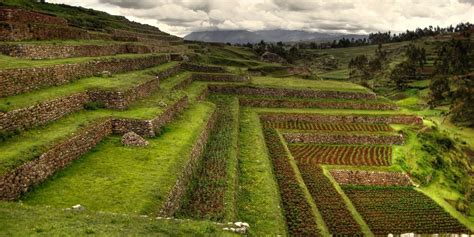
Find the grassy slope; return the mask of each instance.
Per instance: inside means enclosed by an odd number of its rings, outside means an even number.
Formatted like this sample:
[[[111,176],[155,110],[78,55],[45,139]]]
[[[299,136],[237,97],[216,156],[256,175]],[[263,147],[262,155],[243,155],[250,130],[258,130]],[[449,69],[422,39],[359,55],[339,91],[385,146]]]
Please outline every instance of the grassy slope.
[[[147,217],[141,217],[133,215],[121,215],[109,213],[102,213],[92,212],[87,210],[82,212],[66,211],[60,209],[44,207],[34,207],[17,203],[0,202],[0,236],[88,236],[92,235],[105,236],[185,236],[193,235],[198,236],[208,235],[227,236],[233,236],[231,233],[222,231],[221,227],[206,221],[178,220],[157,220]]]
[[[348,82],[344,82],[327,80],[322,81],[306,80],[292,77],[283,79],[282,78],[266,77],[252,77],[251,84],[274,87],[297,88],[313,89],[324,90],[333,90],[354,91],[367,92],[368,89],[359,85]]]
[[[238,219],[249,223],[251,227],[251,234],[256,236],[269,235],[286,235],[286,226],[280,205],[280,199],[277,185],[274,179],[271,165],[263,138],[261,127],[257,114],[248,108],[241,108],[240,119],[240,129],[239,140],[240,144],[239,157],[239,190],[237,199],[238,215]]]
[[[180,119],[167,126],[163,135],[149,139],[150,145],[144,148],[136,148],[124,147],[120,141],[120,137],[111,137],[106,139],[89,153],[49,179],[23,198],[23,202],[34,205],[46,205],[61,208],[65,208],[79,203],[89,209],[122,213],[145,214],[159,208],[169,192],[174,185],[175,181],[188,157],[195,140],[202,130],[214,107],[211,103],[202,103],[189,108]]]

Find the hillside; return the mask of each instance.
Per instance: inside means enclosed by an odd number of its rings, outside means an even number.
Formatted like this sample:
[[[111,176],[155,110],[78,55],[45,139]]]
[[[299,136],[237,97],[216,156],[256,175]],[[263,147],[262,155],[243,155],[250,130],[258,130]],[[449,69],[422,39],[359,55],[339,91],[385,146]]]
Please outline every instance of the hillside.
[[[398,91],[389,83],[379,87],[351,81],[349,63],[354,56],[365,54],[375,55],[376,45],[331,49],[307,49],[297,61],[283,64],[262,61],[255,49],[222,44],[185,41],[153,27],[131,22],[122,17],[71,6],[8,0],[0,5],[0,153],[0,236],[82,236],[86,235],[111,236],[383,236],[413,233],[422,235],[474,234],[473,165],[467,154],[474,149],[474,130],[443,121],[443,107],[430,108],[423,106],[427,80],[412,82],[407,90]],[[384,46],[390,52],[383,68],[387,70],[402,61],[408,41]],[[330,56],[338,62],[335,68],[320,68],[317,60]],[[423,38],[416,43],[430,45],[441,40]],[[370,84],[385,79],[383,70]]]
[[[331,33],[312,32],[297,30],[263,30],[257,31],[235,30],[220,30],[218,31],[212,31],[192,32],[184,37],[185,40],[201,41],[206,42],[214,42],[238,44],[253,43],[257,43],[261,41],[272,42],[289,42],[308,41],[325,42],[347,38],[361,39],[367,37],[364,35],[351,34]]]

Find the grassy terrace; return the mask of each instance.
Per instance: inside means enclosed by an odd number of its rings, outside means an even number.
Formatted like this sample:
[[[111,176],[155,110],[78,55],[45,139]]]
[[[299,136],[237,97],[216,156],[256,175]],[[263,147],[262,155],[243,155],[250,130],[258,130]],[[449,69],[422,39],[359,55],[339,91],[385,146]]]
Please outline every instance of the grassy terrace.
[[[262,86],[278,87],[289,88],[314,89],[321,90],[331,90],[364,92],[368,92],[370,91],[366,88],[356,84],[348,82],[335,81],[327,80],[322,81],[312,80],[306,80],[294,77],[285,78],[285,79],[280,78],[268,77],[251,77],[251,84]]]
[[[4,111],[8,111],[33,105],[38,103],[84,91],[88,89],[93,88],[112,90],[125,90],[132,87],[153,79],[154,79],[153,74],[170,68],[178,64],[177,62],[169,62],[149,69],[134,71],[126,73],[116,74],[111,77],[90,77],[74,81],[65,85],[43,89],[27,93],[14,96],[0,98],[0,109]]]
[[[358,103],[379,104],[394,104],[391,101],[383,97],[377,97],[377,99],[373,100],[365,100],[349,99],[351,100],[345,99],[338,99],[330,98],[326,99],[316,98],[305,98],[283,97],[266,96],[252,95],[253,96],[246,95],[237,96],[240,98],[249,99],[262,100],[260,99],[277,100],[281,100],[299,102],[347,102]]]
[[[133,215],[119,215],[111,213],[102,213],[90,211],[77,212],[65,211],[61,209],[26,205],[20,203],[4,202],[0,202],[0,228],[2,236],[16,236],[20,237],[25,236],[85,236],[89,235],[108,236],[187,236],[191,235],[198,236],[207,236],[211,235],[220,236],[237,236],[227,231],[223,231],[222,227],[208,221],[179,220],[157,220],[151,217],[146,218]]]
[[[0,175],[11,169],[31,159],[45,151],[46,147],[51,144],[70,135],[89,124],[102,118],[111,117],[109,116],[139,119],[151,119],[163,112],[165,108],[159,106],[159,102],[162,101],[169,105],[176,101],[183,96],[183,92],[168,93],[164,91],[154,93],[152,96],[134,102],[127,111],[117,111],[104,109],[100,109],[91,111],[81,111],[67,116],[48,125],[23,132],[4,142],[0,143],[0,150],[3,150],[0,154]]]
[[[240,118],[239,149],[239,178],[238,183],[240,187],[237,196],[237,209],[238,219],[244,220],[250,224],[251,228],[251,234],[256,236],[271,235],[286,235],[286,223],[280,205],[280,198],[277,184],[274,178],[272,168],[266,148],[258,115],[249,108],[241,108]]]
[[[35,60],[23,59],[2,55],[0,55],[0,69],[24,68],[39,67],[56,65],[63,64],[83,63],[98,60],[114,59],[127,58],[137,58],[149,56],[154,55],[160,55],[158,54],[122,54],[118,55],[111,56],[93,57],[79,57],[73,58],[55,59]]]
[[[174,184],[189,156],[194,142],[204,127],[203,125],[209,118],[215,105],[209,103],[200,103],[191,107],[177,120],[166,126],[164,134],[157,137],[148,139],[150,145],[144,148],[136,148],[124,147],[120,141],[120,137],[114,136],[107,138],[90,152],[63,170],[59,172],[24,197],[22,201],[27,204],[36,205],[46,205],[61,208],[65,208],[79,203],[88,209],[131,214],[147,214],[156,213]]]

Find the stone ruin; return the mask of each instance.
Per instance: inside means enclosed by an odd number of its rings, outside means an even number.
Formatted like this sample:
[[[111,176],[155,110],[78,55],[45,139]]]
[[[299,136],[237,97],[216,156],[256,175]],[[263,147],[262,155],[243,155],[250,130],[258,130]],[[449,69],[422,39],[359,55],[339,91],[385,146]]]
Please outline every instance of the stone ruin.
[[[123,145],[128,146],[136,146],[141,147],[148,146],[149,144],[149,142],[147,141],[139,135],[132,131],[123,135],[121,141]]]

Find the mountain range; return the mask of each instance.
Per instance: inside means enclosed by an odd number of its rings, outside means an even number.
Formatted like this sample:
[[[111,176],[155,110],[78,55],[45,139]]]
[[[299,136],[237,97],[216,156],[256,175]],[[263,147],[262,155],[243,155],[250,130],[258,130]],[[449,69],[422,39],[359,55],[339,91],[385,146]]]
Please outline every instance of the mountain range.
[[[208,31],[192,32],[184,37],[185,40],[202,41],[206,42],[237,43],[241,44],[248,43],[256,43],[262,40],[266,42],[290,42],[307,41],[324,42],[342,39],[343,37],[346,38],[362,39],[367,37],[366,35],[356,34],[328,33],[297,30],[262,30],[258,31],[238,30],[218,30],[214,31]]]

